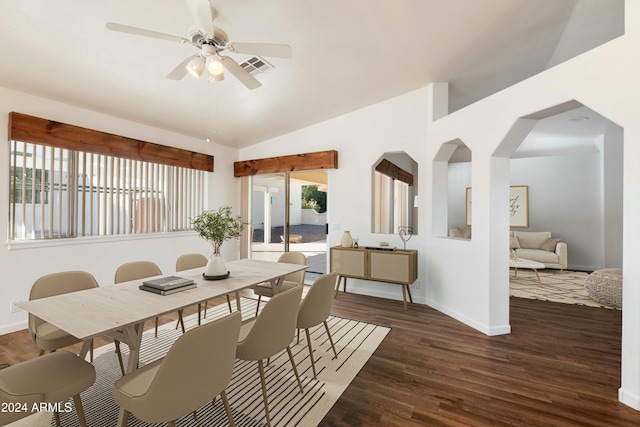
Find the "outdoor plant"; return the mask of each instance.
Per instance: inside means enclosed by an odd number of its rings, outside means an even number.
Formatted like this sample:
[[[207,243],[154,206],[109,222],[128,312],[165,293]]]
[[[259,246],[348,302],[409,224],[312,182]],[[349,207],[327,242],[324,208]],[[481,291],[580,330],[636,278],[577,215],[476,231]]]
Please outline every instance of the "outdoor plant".
[[[322,213],[326,212],[327,208],[327,193],[319,190],[317,185],[306,185],[302,187],[302,194],[301,196],[302,208],[314,209],[317,213]]]
[[[240,216],[234,217],[231,214],[231,207],[227,206],[223,206],[216,210],[204,211],[200,214],[191,220],[195,231],[204,239],[213,245],[213,252],[216,256],[220,255],[220,249],[223,243],[227,240],[240,238],[242,232],[248,224],[243,222]]]

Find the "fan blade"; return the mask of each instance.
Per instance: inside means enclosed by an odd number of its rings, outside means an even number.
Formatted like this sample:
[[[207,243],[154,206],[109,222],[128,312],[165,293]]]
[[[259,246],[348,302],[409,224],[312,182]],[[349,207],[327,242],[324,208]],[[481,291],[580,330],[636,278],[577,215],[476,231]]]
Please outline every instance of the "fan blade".
[[[236,61],[229,57],[223,56],[222,58],[224,67],[242,83],[249,89],[252,90],[257,88],[261,86],[261,83],[239,65]]]
[[[106,23],[106,27],[108,30],[120,32],[130,34],[143,36],[158,39],[182,43],[190,43],[187,39],[180,37],[168,34],[153,31],[121,24],[111,22]]]
[[[188,57],[184,60],[175,68],[168,74],[166,76],[167,79],[176,80],[180,80],[188,74],[187,65],[192,59],[199,55],[195,55]]]
[[[201,29],[206,35],[214,35],[213,18],[211,5],[208,0],[187,0],[187,5],[193,20],[197,27]]]
[[[261,43],[231,43],[230,47],[232,51],[244,54],[252,54],[261,56],[274,57],[289,59],[292,57],[292,51],[290,45]]]

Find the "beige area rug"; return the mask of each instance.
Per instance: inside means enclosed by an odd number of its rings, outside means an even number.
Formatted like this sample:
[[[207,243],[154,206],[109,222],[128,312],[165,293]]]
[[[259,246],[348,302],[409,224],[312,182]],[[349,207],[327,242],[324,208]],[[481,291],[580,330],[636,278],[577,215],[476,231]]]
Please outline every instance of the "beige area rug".
[[[331,316],[328,321],[339,358],[334,359],[323,325],[311,331],[318,379],[314,381],[304,331],[298,344],[295,339],[291,347],[304,388],[305,394],[300,393],[286,351],[272,358],[266,372],[272,426],[315,426],[319,423],[367,361],[389,332],[389,328],[339,317]],[[116,426],[119,408],[112,398],[113,383],[121,376],[113,344],[96,349],[94,359],[97,372],[96,383],[81,395],[89,426]],[[248,362],[236,360],[233,377],[227,391],[236,426],[262,426],[266,423],[259,376],[256,362]],[[157,339],[153,337],[153,330],[144,333],[141,354],[141,365],[149,363],[163,356],[181,333],[173,324],[161,326]],[[199,409],[197,421],[191,414],[178,420],[177,426],[227,426],[228,422],[220,399],[218,398],[215,406],[208,404]],[[224,304],[207,310],[207,321],[228,314],[228,306]],[[242,298],[242,313],[251,318],[255,312],[256,299]],[[75,411],[61,414],[62,426],[77,426],[78,422]],[[185,317],[185,327],[190,328],[197,326],[197,315]],[[150,425],[130,416],[129,426],[146,426]],[[126,364],[126,351],[123,355]],[[51,419],[51,426],[56,423]]]
[[[528,269],[518,269],[517,273],[517,277],[514,277],[514,270],[510,268],[510,296],[524,298],[541,300],[564,303],[611,309],[615,309],[614,307],[603,305],[591,299],[584,287],[584,282],[589,273],[584,272],[566,271],[562,273],[558,270],[538,270],[542,285],[538,281],[534,272]]]

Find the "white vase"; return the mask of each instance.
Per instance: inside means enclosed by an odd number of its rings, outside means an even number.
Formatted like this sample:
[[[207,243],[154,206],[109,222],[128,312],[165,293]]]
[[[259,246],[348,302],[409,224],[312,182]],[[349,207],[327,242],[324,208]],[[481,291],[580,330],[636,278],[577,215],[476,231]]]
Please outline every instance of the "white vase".
[[[205,276],[221,276],[226,275],[228,271],[226,265],[224,261],[220,255],[216,255],[214,254],[208,262],[205,268]]]
[[[350,231],[345,231],[341,239],[341,246],[344,247],[352,247],[353,245],[353,239],[350,233]]]

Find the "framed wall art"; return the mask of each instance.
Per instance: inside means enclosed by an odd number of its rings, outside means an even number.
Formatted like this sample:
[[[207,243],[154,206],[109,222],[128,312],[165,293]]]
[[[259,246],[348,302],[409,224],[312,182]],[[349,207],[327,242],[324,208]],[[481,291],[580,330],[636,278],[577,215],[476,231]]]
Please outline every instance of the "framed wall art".
[[[510,189],[509,212],[510,218],[510,227],[517,227],[524,228],[528,227],[528,186],[511,186]]]
[[[471,199],[471,188],[467,186],[466,191],[466,224],[467,226],[471,226],[471,206],[472,208]]]
[[[528,227],[528,186],[511,186],[510,189],[509,211],[510,223],[510,227],[520,228],[524,228]],[[466,225],[471,227],[472,205],[472,197],[471,187],[466,187]]]

